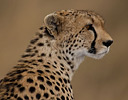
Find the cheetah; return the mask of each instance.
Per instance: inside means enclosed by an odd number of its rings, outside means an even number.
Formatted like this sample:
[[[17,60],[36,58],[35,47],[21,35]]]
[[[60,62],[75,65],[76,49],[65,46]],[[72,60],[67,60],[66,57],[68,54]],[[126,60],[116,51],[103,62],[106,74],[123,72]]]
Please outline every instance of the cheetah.
[[[110,45],[114,42],[113,41],[109,34],[105,31],[104,26],[104,21],[102,17],[98,14],[93,11],[83,10],[60,10],[62,11],[57,11],[46,16],[44,19],[42,27],[40,27],[38,31],[34,37],[30,42],[30,43],[18,62],[4,78],[0,82],[0,100],[74,100],[73,92],[71,84],[71,81],[74,74],[83,60],[85,56],[91,57],[92,58],[99,59],[109,52]]]

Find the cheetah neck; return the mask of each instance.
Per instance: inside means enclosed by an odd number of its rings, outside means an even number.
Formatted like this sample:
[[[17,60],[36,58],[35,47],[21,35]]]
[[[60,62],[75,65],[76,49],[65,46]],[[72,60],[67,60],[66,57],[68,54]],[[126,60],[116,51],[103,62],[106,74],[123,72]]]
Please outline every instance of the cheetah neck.
[[[68,73],[69,79],[71,80],[73,76],[75,71],[76,71],[80,64],[84,59],[84,58],[83,54],[78,52],[78,53],[72,56],[67,54],[62,51],[65,49],[60,46],[57,46],[55,42],[55,39],[52,39],[54,38],[46,34],[45,30],[41,30],[43,31],[38,32],[35,36],[31,41],[30,44],[27,48],[25,52],[22,56],[21,61],[20,59],[19,64],[23,64],[22,63],[35,67],[34,68],[38,66],[44,66],[42,65],[50,63],[54,66],[57,66],[58,69],[54,69],[54,70],[63,69],[63,68],[60,67],[64,67],[65,74],[66,73]]]
[[[45,64],[46,65],[57,67],[54,69],[55,71],[60,70],[65,72],[61,74],[63,74],[62,77],[66,77],[70,80],[72,79],[73,71],[71,69],[69,62],[69,58],[65,56],[61,53],[61,51],[55,44],[55,40],[45,34],[43,33],[45,32],[40,32],[36,34],[34,38],[30,41],[30,43],[18,63],[19,65],[23,64],[21,65],[28,65],[34,68],[34,69],[38,68],[42,68],[40,69],[43,70],[42,67]],[[50,70],[53,70],[53,69],[52,67]],[[68,76],[65,76],[66,75]]]
[[[70,58],[66,61],[68,62],[66,63],[71,62],[70,65],[69,65],[74,75],[74,72],[78,69],[80,64],[84,61],[85,55],[83,51],[85,50],[79,50],[81,51],[78,50],[77,52],[73,52],[74,55],[72,55],[68,53],[67,52],[64,56],[66,55],[66,57]],[[65,49],[65,51],[66,51],[66,50]]]

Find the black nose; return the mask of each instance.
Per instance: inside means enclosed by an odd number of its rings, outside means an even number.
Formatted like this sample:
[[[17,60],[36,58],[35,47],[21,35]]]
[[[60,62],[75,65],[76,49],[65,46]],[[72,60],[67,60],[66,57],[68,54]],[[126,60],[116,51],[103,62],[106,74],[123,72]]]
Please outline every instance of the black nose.
[[[108,47],[114,42],[111,40],[107,40],[109,41],[103,42],[103,45],[107,47]]]

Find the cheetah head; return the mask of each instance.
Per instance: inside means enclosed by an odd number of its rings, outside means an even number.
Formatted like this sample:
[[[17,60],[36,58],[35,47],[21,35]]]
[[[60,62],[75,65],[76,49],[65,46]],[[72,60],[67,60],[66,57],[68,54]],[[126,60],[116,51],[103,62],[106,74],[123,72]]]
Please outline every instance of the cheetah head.
[[[63,52],[71,56],[76,56],[77,58],[81,57],[86,56],[98,59],[103,57],[104,55],[108,53],[110,46],[111,45],[113,41],[109,34],[105,31],[104,26],[104,20],[97,14],[92,11],[82,10],[64,10],[56,12],[55,12],[46,16],[44,20],[44,22],[47,27],[50,31],[52,36],[54,36],[57,45],[62,47],[63,48]]]

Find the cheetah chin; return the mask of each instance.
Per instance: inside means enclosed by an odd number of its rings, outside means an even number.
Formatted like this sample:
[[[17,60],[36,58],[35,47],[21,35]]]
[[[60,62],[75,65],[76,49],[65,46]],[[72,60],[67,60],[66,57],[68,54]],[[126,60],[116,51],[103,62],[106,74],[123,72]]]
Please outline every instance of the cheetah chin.
[[[99,52],[95,54],[93,54],[86,52],[85,55],[86,56],[96,59],[101,59],[102,58],[109,52],[110,48],[110,47],[103,49]]]

